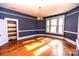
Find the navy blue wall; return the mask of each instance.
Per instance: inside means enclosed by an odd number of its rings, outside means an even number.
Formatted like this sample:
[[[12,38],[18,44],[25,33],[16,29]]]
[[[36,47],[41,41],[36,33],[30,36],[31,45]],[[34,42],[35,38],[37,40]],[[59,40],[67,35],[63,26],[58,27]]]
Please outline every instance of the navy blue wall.
[[[78,8],[79,7],[75,8],[65,13],[65,18],[64,31],[76,32],[77,33],[78,23]],[[64,32],[64,37],[71,39],[71,40],[76,41],[77,37],[77,34],[73,34],[71,33]]]
[[[35,17],[28,15],[15,11],[7,9],[0,7],[0,19],[4,19],[5,17],[8,18],[18,19],[19,23],[19,29],[20,31],[23,30],[28,30],[36,29],[36,25],[35,27],[36,23]],[[32,31],[31,32],[29,31],[28,32],[19,32],[19,35],[20,37],[29,35],[36,34],[36,32]],[[7,14],[7,13],[11,13],[11,14]],[[13,14],[17,14],[15,15],[11,15]],[[21,15],[19,16],[15,16],[17,15]],[[22,16],[24,17],[19,17]],[[4,14],[4,12],[5,12],[5,13]]]
[[[45,22],[46,24],[45,20],[37,20],[36,23],[36,29],[45,29]],[[41,30],[43,31],[36,31],[37,34],[45,34],[45,30]]]

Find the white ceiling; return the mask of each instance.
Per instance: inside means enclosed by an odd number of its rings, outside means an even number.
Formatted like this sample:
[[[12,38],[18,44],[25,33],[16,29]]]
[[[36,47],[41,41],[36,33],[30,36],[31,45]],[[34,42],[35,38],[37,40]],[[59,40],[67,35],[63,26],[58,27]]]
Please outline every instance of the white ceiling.
[[[47,16],[55,15],[55,14],[63,13],[63,12],[69,11],[70,9],[72,9],[78,6],[78,3],[61,3],[61,4],[59,3],[59,4],[55,4],[51,2],[46,2],[46,3],[42,2],[40,4],[39,2],[37,3],[37,2],[33,2],[33,0],[32,0],[32,2],[28,1],[26,3],[0,3],[0,5],[1,7],[8,8],[8,9],[15,10],[15,11],[18,11],[23,13],[28,14],[33,16],[38,16],[39,15],[39,8],[38,7],[41,7],[41,13],[43,17],[46,17]],[[44,0],[44,1],[46,1]],[[39,4],[38,4],[39,3]]]

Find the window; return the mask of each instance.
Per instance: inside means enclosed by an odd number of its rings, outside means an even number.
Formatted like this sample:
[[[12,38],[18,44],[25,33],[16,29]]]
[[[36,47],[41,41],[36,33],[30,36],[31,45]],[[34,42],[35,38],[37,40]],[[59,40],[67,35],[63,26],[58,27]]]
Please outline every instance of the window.
[[[48,18],[46,21],[46,32],[49,33],[62,34],[63,34],[64,26],[64,16],[56,16],[58,17]]]
[[[52,33],[56,33],[57,21],[58,20],[55,19],[51,20],[51,24],[50,31]]]
[[[46,32],[49,32],[49,20],[47,20],[46,25]]]

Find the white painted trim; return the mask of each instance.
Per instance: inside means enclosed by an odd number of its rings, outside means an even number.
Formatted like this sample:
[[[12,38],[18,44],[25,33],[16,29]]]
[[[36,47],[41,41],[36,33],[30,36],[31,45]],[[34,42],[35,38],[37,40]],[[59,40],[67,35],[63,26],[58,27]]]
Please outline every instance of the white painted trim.
[[[46,29],[34,29],[32,30],[19,30],[19,32],[24,32],[35,31],[44,31]]]
[[[32,35],[20,37],[19,38],[18,40],[21,40],[27,38],[25,39],[30,38],[38,35],[36,34],[34,35]]]
[[[74,45],[76,45],[76,42],[75,42],[70,39],[63,37],[53,35],[49,35],[47,34],[46,36],[54,37],[62,39],[64,39]]]
[[[37,36],[47,36],[54,37],[62,39],[64,39],[74,45],[76,45],[76,42],[73,41],[67,38],[58,36],[46,34],[33,34],[35,35],[31,35],[18,38],[21,39],[19,40],[32,37]]]
[[[41,35],[40,33],[40,36],[45,36],[43,35],[47,36],[54,37],[62,39],[64,39],[74,45],[76,45],[76,42],[75,42],[70,39],[63,37],[52,35],[45,34]],[[38,35],[39,35],[39,34],[38,33]]]
[[[0,19],[0,20],[4,20],[2,19]]]
[[[58,33],[58,29],[56,30],[57,33],[52,33],[50,32],[50,30],[49,30],[49,32],[45,31],[46,33],[51,33],[51,34],[60,34],[60,35],[64,35],[64,19],[65,19],[65,15],[60,15],[60,16],[51,17],[46,19],[46,21],[49,20],[49,22],[51,22],[52,19],[57,19],[57,25],[56,28],[58,28],[59,25],[58,24],[59,19],[61,17],[63,18],[63,25],[62,26],[63,28],[62,29],[63,30],[62,33]],[[49,26],[48,25],[49,29],[50,29],[50,25],[52,24],[50,23]],[[47,25],[47,24],[46,24]],[[46,26],[47,27],[47,26]]]
[[[34,18],[32,18],[20,15],[10,13],[2,11],[0,11],[0,13],[7,14],[20,17],[32,19],[36,19]]]
[[[76,42],[72,41],[71,39],[65,38],[64,39],[74,45],[76,45]]]
[[[66,15],[67,16],[69,16],[79,12],[79,11],[76,11],[71,13]]]
[[[78,13],[78,26],[77,31],[79,35],[79,11]]]
[[[77,48],[79,51],[79,40],[77,39],[76,40]]]
[[[79,50],[79,11],[78,14],[78,30],[77,28],[78,33],[76,41],[77,45],[77,49]]]
[[[65,31],[63,32],[74,34],[79,34],[77,32]]]
[[[52,35],[46,34],[46,36],[54,37],[62,39],[65,37],[55,36],[57,35]]]
[[[8,18],[4,17],[6,18],[3,19],[8,20],[16,21],[17,28],[16,26],[17,30],[17,41],[19,38],[19,29],[18,24],[19,26],[18,19]],[[8,28],[7,27],[7,29],[8,29]]]

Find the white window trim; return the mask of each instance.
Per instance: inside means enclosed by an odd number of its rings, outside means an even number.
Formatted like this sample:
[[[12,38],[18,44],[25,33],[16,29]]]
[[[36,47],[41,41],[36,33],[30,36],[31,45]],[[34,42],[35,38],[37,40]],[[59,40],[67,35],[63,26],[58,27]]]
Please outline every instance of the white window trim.
[[[57,18],[62,17],[63,17],[63,27],[62,25],[63,29],[62,31],[63,33],[62,34],[60,33],[51,33],[49,29],[49,31],[48,33],[45,29],[46,33],[52,34],[54,34],[64,35],[64,21],[65,15],[59,15],[61,16],[51,17],[46,19],[46,21],[49,20]],[[49,21],[49,22],[50,22],[51,21]],[[49,25],[50,27],[50,24]],[[47,27],[47,26],[46,25],[46,27]]]

